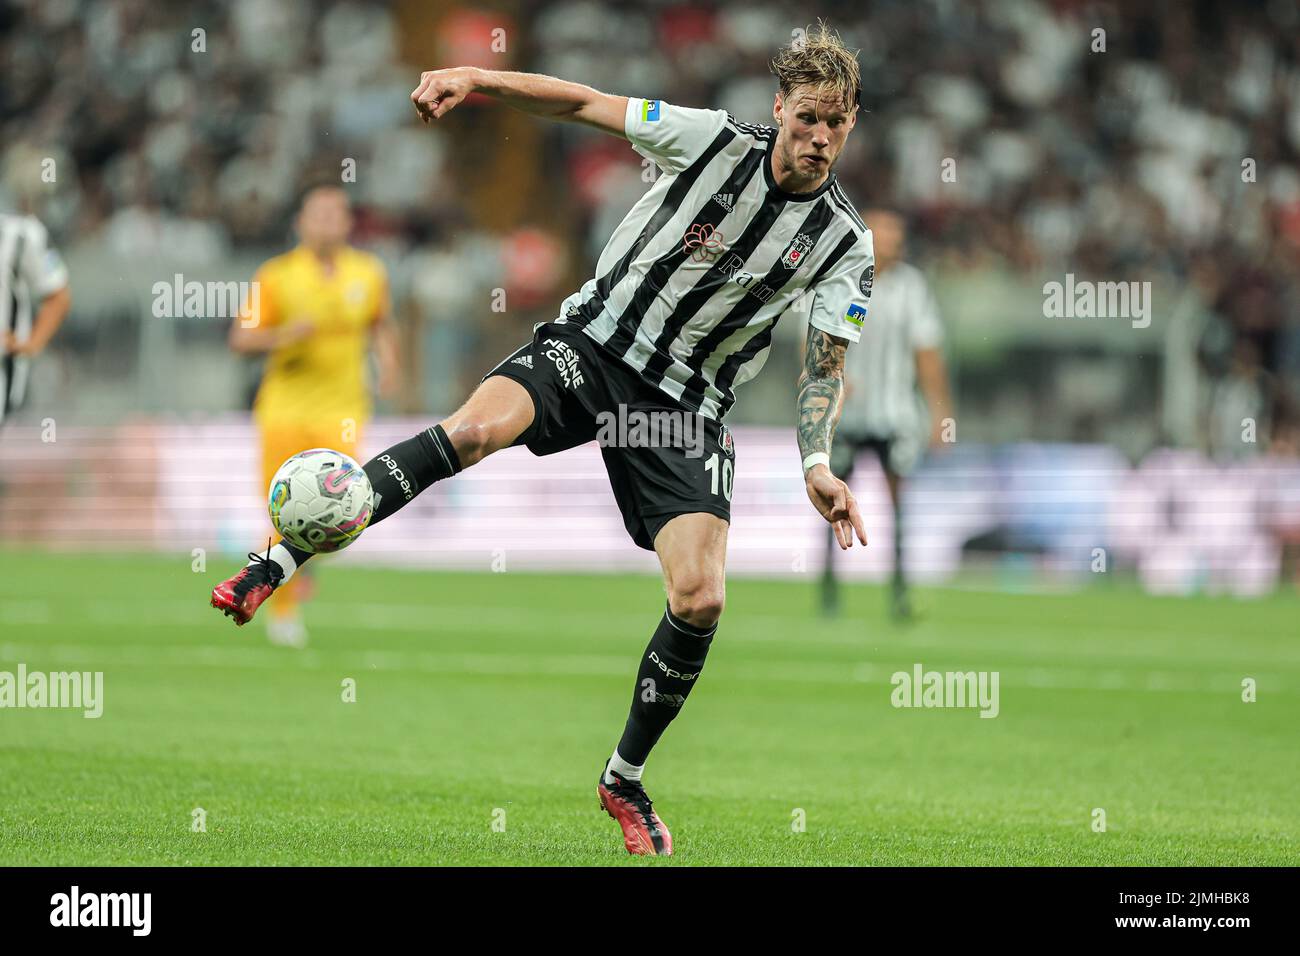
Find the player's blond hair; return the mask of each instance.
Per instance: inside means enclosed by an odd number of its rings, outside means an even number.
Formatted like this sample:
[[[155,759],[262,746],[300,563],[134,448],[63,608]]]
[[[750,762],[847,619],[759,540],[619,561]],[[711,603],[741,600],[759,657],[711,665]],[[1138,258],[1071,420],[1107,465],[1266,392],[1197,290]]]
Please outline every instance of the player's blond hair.
[[[794,36],[789,44],[781,48],[770,64],[771,72],[776,76],[783,99],[797,88],[807,86],[828,91],[836,96],[845,110],[851,111],[857,102],[861,79],[861,74],[856,52],[846,48],[838,34],[827,26],[825,21],[819,20],[815,28],[810,27]]]

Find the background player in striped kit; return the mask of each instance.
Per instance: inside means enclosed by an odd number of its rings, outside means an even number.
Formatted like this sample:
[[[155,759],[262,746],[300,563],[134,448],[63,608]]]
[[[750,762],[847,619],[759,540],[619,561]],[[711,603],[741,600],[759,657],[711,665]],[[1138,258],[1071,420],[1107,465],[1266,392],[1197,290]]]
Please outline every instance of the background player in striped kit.
[[[943,329],[936,303],[921,270],[903,260],[907,226],[901,214],[879,207],[865,213],[874,238],[876,257],[871,310],[858,345],[848,351],[845,374],[846,392],[831,465],[836,476],[849,481],[857,454],[869,448],[880,458],[894,511],[893,570],[890,612],[898,620],[910,619],[912,611],[906,585],[900,496],[904,479],[916,466],[928,445],[933,449],[943,448],[944,420],[953,414],[942,348]],[[828,535],[822,594],[823,609],[830,615],[839,611],[839,593],[834,568],[834,537]]]
[[[0,423],[21,405],[25,397],[31,359],[43,350],[67,316],[71,303],[67,269],[59,253],[49,246],[46,228],[32,216],[0,214]]]

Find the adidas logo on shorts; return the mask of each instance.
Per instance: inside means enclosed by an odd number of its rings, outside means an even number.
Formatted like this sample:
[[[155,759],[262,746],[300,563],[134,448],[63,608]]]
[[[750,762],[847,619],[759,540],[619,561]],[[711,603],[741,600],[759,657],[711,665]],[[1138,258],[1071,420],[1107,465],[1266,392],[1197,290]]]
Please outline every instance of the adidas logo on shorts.
[[[518,357],[513,360],[511,364],[519,364],[529,369],[533,369],[533,360],[532,356],[527,354]]]

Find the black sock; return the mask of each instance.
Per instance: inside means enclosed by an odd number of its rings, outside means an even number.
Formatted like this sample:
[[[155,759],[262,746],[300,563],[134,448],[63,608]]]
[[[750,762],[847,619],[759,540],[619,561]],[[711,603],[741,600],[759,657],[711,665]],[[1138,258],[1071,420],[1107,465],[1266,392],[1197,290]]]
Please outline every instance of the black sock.
[[[375,491],[374,513],[367,527],[372,526],[399,510],[434,483],[457,473],[462,469],[457,454],[441,425],[435,425],[388,449],[365,464],[363,468]],[[282,542],[299,567],[312,555],[293,546],[287,542]]]
[[[838,606],[839,594],[838,583],[834,569],[835,553],[838,547],[833,527],[828,526],[827,531],[825,555],[821,586],[822,608],[828,611],[833,610]]]
[[[903,536],[904,530],[902,526],[903,519],[901,506],[901,502],[894,502],[893,506],[894,524],[894,536],[893,540],[894,552],[894,565],[893,584],[895,592],[900,593],[906,589],[903,559]]]
[[[374,525],[395,513],[434,483],[458,473],[461,467],[457,454],[441,425],[436,425],[392,447],[365,464],[364,469],[376,493],[375,512],[369,524]]]
[[[704,631],[683,621],[667,610],[648,645],[640,665],[628,720],[617,748],[618,755],[630,764],[643,765],[652,749],[668,725],[679,712],[702,670],[717,625]]]

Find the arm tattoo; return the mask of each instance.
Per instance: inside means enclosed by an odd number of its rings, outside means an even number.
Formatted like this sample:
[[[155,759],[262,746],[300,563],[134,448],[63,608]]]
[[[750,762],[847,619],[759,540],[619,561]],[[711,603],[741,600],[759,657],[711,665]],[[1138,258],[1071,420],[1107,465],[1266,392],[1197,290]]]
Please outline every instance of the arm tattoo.
[[[805,365],[798,382],[798,440],[801,457],[817,452],[830,453],[833,434],[840,410],[840,399],[843,388],[843,368],[848,342],[814,327],[808,328]]]

